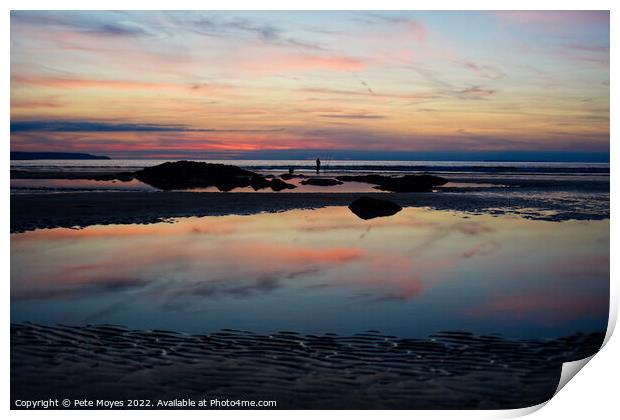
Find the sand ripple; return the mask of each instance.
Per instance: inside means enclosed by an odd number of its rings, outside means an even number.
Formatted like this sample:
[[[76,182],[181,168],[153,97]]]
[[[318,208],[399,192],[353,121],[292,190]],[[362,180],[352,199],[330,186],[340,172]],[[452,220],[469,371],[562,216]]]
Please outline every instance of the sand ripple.
[[[551,340],[509,340],[496,336],[478,336],[465,332],[444,332],[423,340],[398,338],[373,331],[351,336],[330,334],[308,335],[286,332],[264,335],[241,331],[225,330],[209,334],[187,334],[165,331],[137,331],[109,325],[79,327],[12,324],[11,329],[11,400],[56,398],[123,399],[224,398],[254,400],[276,400],[279,408],[301,409],[336,408],[358,409],[515,408],[537,404],[551,398],[558,383],[562,362],[584,358],[596,352],[602,343],[604,333],[582,334]]]

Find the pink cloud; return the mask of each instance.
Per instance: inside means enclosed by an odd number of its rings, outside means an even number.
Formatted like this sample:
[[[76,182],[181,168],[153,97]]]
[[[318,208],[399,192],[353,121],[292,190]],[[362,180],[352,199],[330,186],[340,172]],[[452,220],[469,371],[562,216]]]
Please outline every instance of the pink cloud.
[[[261,57],[251,61],[247,61],[242,65],[247,69],[268,73],[289,71],[294,70],[329,70],[341,72],[360,70],[365,67],[365,63],[360,59],[344,55],[313,55],[309,54],[293,55],[281,55],[277,54],[269,58]]]
[[[404,24],[410,34],[414,36],[414,37],[418,42],[422,42],[426,41],[428,33],[426,26],[419,22],[412,20],[407,20]]]
[[[590,26],[593,27],[609,27],[610,21],[610,16],[608,11],[497,11],[493,13],[506,23],[530,28],[549,33],[566,34],[574,31],[576,27]]]
[[[581,11],[547,11],[537,10],[535,11],[499,11],[493,12],[498,16],[504,19],[515,23],[526,24],[549,24],[553,23],[576,24],[609,24],[609,11],[589,11],[585,10]]]

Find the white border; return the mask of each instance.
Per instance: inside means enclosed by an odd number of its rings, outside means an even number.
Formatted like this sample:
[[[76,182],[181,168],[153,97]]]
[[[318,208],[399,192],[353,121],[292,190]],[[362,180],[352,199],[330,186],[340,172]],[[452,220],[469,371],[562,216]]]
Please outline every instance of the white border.
[[[504,0],[500,1],[484,0],[426,0],[374,0],[341,1],[329,0],[297,0],[293,2],[266,0],[259,1],[223,0],[202,1],[194,0],[165,1],[161,0],[141,1],[118,0],[96,1],[57,0],[53,2],[42,0],[3,1],[3,13],[0,19],[3,39],[2,45],[3,119],[5,138],[3,169],[5,180],[0,219],[2,229],[8,233],[10,229],[9,182],[10,70],[9,65],[10,9],[25,10],[29,9],[102,10],[126,9],[133,10],[232,10],[236,9],[263,10],[404,10],[611,10],[611,75],[618,69],[618,30],[620,10],[620,2],[608,0],[579,1],[575,0]],[[582,419],[586,416],[593,418],[611,418],[618,408],[616,386],[619,363],[615,357],[620,347],[617,338],[610,340],[601,353],[592,359],[577,380],[572,381],[541,410],[536,412],[535,418],[545,419],[553,418]],[[292,417],[303,419],[322,417],[355,417],[363,420],[383,416],[400,419],[423,418],[500,418],[520,416],[536,410],[539,406],[528,409],[503,411],[413,411],[392,411],[388,412],[364,411],[337,412],[307,411],[255,411],[183,412],[183,416],[203,419],[207,416],[222,419],[233,419],[250,416],[254,419],[288,419]],[[5,235],[2,242],[2,265],[4,269],[5,305],[2,317],[4,344],[2,348],[3,367],[1,387],[3,396],[2,403],[5,410],[9,410],[9,340],[10,308],[9,235]],[[41,415],[51,418],[80,418],[86,415],[94,419],[116,416],[125,417],[134,416],[138,413],[126,411],[112,413],[75,411],[25,412],[11,411],[10,416],[22,418],[31,418]],[[616,258],[611,258],[611,297],[610,327],[616,324],[618,307],[618,264]],[[611,133],[616,133],[618,125],[617,108],[618,89],[615,81],[611,86]],[[611,257],[617,248],[618,229],[612,216],[611,229]],[[167,411],[143,413],[154,418],[166,419],[173,414]],[[611,187],[611,208],[613,212],[617,186],[613,181]],[[611,157],[616,157],[618,146],[611,141]],[[611,164],[612,180],[615,169]]]

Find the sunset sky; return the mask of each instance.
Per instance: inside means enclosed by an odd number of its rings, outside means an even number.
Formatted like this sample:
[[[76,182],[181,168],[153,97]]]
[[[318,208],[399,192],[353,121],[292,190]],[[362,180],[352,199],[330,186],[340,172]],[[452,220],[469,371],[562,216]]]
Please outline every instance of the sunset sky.
[[[301,158],[319,151],[345,157],[404,157],[469,155],[517,156],[524,152],[534,155],[608,156],[609,148],[609,12],[97,12],[54,12],[11,12],[11,151],[95,152],[118,158],[147,157],[159,158],[270,157]]]

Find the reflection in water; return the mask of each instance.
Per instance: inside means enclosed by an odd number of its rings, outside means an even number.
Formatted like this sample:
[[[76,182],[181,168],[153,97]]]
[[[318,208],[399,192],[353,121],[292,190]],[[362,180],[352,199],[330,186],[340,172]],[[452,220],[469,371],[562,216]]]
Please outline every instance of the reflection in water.
[[[404,337],[424,336],[439,330],[456,329],[518,337],[557,336],[582,331],[606,329],[609,292],[609,221],[555,223],[506,217],[468,216],[447,212],[408,208],[392,217],[361,221],[344,206],[320,209],[241,216],[187,218],[161,224],[94,226],[80,230],[50,229],[11,235],[11,318],[13,322],[30,321],[51,324],[115,323],[135,328],[156,328],[197,332],[228,328],[256,331],[292,330],[307,333],[326,332],[351,333],[372,329]]]
[[[66,191],[142,191],[146,192],[159,191],[159,189],[135,179],[124,182],[116,180],[110,181],[101,181],[85,179],[11,179],[11,193],[32,193],[36,192],[43,193]],[[323,192],[332,193],[355,192],[377,192],[370,183],[351,182],[333,186],[323,186],[303,185],[300,178],[294,178],[286,181],[289,184],[295,185],[296,189],[284,190],[288,193],[301,193]],[[248,192],[257,193],[274,193],[271,188],[256,190],[249,186],[235,188],[226,193]],[[186,189],[182,191],[201,192],[221,192],[216,186]]]
[[[135,179],[130,181],[121,181],[117,180],[103,181],[84,179],[10,179],[11,193],[59,192],[74,191],[143,191],[147,192],[158,190]]]

